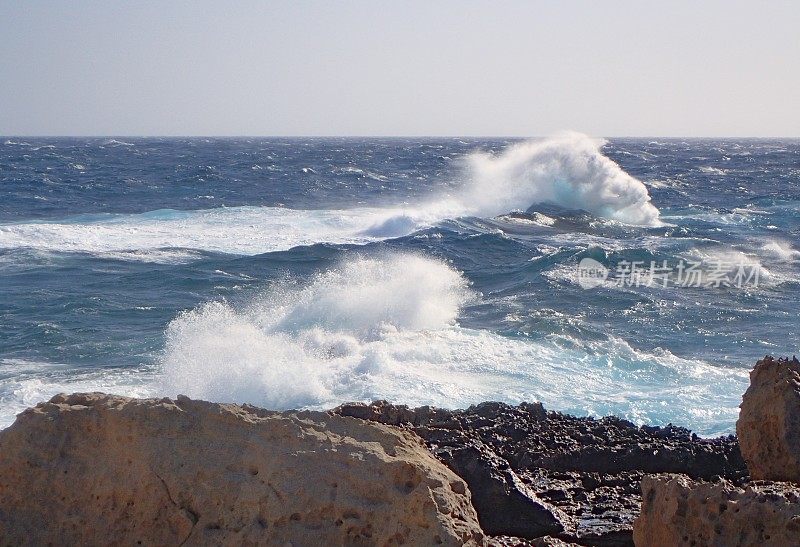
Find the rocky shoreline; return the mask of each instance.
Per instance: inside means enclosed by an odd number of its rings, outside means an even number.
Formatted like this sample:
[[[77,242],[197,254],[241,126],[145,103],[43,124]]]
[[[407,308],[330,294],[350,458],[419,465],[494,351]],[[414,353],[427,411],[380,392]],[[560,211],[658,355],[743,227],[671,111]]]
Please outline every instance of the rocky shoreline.
[[[554,536],[584,545],[611,546],[633,545],[632,530],[641,505],[641,480],[646,474],[677,473],[701,480],[726,479],[739,485],[749,477],[735,436],[703,439],[680,427],[640,427],[616,417],[580,418],[546,410],[538,403],[512,406],[501,403],[483,403],[464,410],[451,411],[426,407],[414,409],[379,401],[371,404],[347,404],[334,409],[333,413],[400,427],[412,431],[423,439],[433,454],[467,482],[483,529],[489,534],[531,539],[543,536]]]
[[[328,412],[273,412],[249,406],[219,404],[187,399],[134,399],[102,394],[60,395],[20,414],[13,426],[0,432],[0,545],[79,544],[240,545],[356,545],[698,545],[800,545],[800,361],[767,358],[756,363],[735,435],[703,440],[682,427],[640,427],[619,418],[579,418],[547,410],[539,403],[508,404],[489,402],[459,410],[394,405],[384,401],[344,404]]]

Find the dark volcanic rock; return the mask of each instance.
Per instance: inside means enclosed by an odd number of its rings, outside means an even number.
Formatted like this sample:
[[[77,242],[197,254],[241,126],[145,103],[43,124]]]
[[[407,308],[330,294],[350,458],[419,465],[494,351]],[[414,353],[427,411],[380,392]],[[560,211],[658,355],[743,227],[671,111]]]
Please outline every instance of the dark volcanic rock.
[[[719,476],[739,485],[748,477],[735,436],[704,440],[681,427],[640,427],[619,418],[579,418],[545,410],[540,403],[523,403],[517,406],[491,402],[456,411],[425,407],[414,409],[381,401],[370,404],[355,403],[339,406],[333,413],[409,428],[423,438],[431,451],[468,483],[482,527],[489,533],[531,539],[548,535],[585,545],[632,545],[632,526],[641,505],[640,481],[646,473],[682,473],[694,479],[711,480]]]
[[[509,535],[530,538],[563,533],[569,524],[569,518],[558,509],[539,499],[530,487],[523,483],[504,461],[483,445],[478,443],[462,447],[445,449],[438,454],[454,472],[467,482],[473,495],[473,504],[480,516],[479,521],[484,531],[492,535]]]

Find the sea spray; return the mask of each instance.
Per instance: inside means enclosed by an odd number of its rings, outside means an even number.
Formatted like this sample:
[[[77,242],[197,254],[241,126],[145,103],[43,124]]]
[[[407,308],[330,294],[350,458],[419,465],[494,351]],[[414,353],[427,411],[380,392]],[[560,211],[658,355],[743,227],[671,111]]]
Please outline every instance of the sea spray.
[[[182,314],[169,324],[163,362],[163,390],[214,400],[250,402],[276,408],[314,405],[340,397],[342,388],[349,391],[365,379],[358,376],[374,372],[380,368],[383,357],[378,344],[398,332],[442,329],[453,324],[460,308],[471,296],[465,277],[441,261],[406,253],[350,260],[340,267],[319,274],[305,287],[280,282],[239,310],[224,302],[209,303]]]
[[[565,335],[551,335],[535,340],[462,327],[456,322],[461,309],[479,300],[460,273],[440,260],[409,253],[390,253],[369,257],[350,257],[337,267],[317,274],[309,283],[285,281],[273,285],[242,307],[214,301],[182,314],[170,323],[155,392],[163,396],[187,395],[216,401],[246,402],[274,409],[308,407],[325,409],[352,400],[366,401],[383,398],[412,405],[463,407],[485,400],[543,401],[547,406],[582,415],[618,414],[638,423],[663,423],[677,419],[693,424],[700,433],[720,432],[734,419],[740,393],[746,382],[746,371],[714,367],[701,361],[681,359],[662,349],[655,353],[639,352],[617,337],[588,342]]]
[[[525,210],[538,203],[549,202],[566,208],[585,210],[595,215],[630,224],[647,225],[659,225],[659,211],[651,202],[646,186],[600,152],[605,141],[574,132],[566,132],[544,140],[533,140],[511,146],[498,155],[477,152],[466,157],[467,171],[470,182],[465,188],[465,206],[471,208],[476,216],[495,216],[515,210]]]
[[[547,203],[570,209],[585,211],[593,215],[628,224],[651,226],[660,226],[660,212],[652,203],[646,186],[601,152],[605,141],[574,132],[564,132],[549,138],[527,141],[508,147],[498,154],[474,152],[462,158],[462,182],[449,191],[449,195],[410,207],[395,215],[382,219],[365,231],[365,235],[381,237],[394,237],[446,219],[468,216],[493,217],[516,211],[526,211],[535,205]]]

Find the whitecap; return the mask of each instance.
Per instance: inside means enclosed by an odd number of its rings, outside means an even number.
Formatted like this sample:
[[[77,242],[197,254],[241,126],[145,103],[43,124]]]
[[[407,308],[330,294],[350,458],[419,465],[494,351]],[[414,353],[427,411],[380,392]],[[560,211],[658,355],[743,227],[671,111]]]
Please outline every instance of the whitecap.
[[[179,262],[200,256],[191,251],[204,251],[243,255],[253,255],[323,242],[361,244],[406,234],[427,225],[426,220],[435,220],[422,214],[416,218],[400,209],[359,208],[347,210],[298,210],[279,207],[230,207],[190,211],[160,210],[137,214],[106,215],[84,215],[60,221],[34,221],[0,225],[0,249],[30,248],[49,252],[83,252],[107,255],[112,258],[150,262]]]
[[[133,143],[123,141],[114,139],[109,139],[101,142],[100,146],[116,146],[131,147],[136,145]]]
[[[536,203],[548,202],[571,209],[584,210],[598,216],[630,224],[659,225],[659,211],[651,202],[646,185],[627,173],[600,151],[605,142],[579,133],[568,132],[546,139],[513,145],[497,156],[485,153],[472,153],[466,159],[470,181],[463,190],[460,198],[466,209],[480,216],[493,216],[516,210],[526,210]]]
[[[1,359],[0,364],[0,429],[10,425],[18,413],[60,393],[103,391],[133,397],[147,397],[153,394],[155,367],[135,367],[115,369],[97,368],[77,369],[69,364],[46,362],[38,362],[15,359]]]
[[[794,249],[790,243],[782,241],[773,240],[766,243],[761,246],[761,250],[766,253],[771,257],[786,262],[794,262],[800,260],[800,250]]]
[[[711,166],[702,166],[697,169],[701,172],[707,174],[723,176],[727,175],[729,173],[724,169],[722,169]]]

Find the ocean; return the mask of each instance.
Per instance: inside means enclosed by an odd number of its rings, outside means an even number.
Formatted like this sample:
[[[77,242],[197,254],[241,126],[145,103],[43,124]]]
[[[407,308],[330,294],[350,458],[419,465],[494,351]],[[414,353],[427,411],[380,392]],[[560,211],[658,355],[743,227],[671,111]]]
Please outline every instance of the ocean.
[[[134,396],[187,396],[216,401],[249,403],[270,408],[329,408],[343,402],[385,399],[398,403],[456,408],[487,400],[543,402],[546,408],[581,415],[618,415],[639,424],[677,424],[705,435],[732,433],[750,368],[763,355],[792,355],[800,345],[797,311],[800,279],[800,140],[594,139],[572,132],[544,139],[390,138],[0,138],[0,428],[11,424],[16,413],[59,392],[102,391]]]

